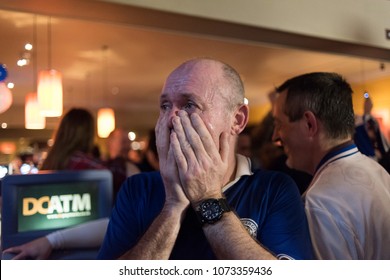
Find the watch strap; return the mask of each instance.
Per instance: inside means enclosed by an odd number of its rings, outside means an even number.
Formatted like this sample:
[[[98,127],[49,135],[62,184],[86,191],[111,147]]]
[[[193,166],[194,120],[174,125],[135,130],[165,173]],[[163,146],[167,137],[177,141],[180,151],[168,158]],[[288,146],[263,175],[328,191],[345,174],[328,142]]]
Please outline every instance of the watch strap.
[[[230,205],[229,205],[227,200],[225,199],[227,198],[222,198],[218,199],[218,201],[221,207],[224,212],[227,212],[231,211]]]

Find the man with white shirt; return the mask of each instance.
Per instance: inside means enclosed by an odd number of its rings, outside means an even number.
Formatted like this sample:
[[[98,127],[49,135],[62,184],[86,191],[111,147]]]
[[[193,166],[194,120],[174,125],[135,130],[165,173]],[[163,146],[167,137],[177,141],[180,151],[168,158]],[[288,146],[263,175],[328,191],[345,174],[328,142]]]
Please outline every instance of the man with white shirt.
[[[280,141],[288,158],[287,163],[289,167],[304,171],[314,176],[312,181],[303,196],[315,255],[319,259],[390,259],[390,175],[374,160],[360,153],[353,141],[354,129],[354,115],[352,103],[352,88],[339,74],[319,72],[306,74],[290,79],[277,88],[279,94],[273,108],[273,114],[275,121],[273,140]]]
[[[142,173],[131,177],[123,184],[113,211],[104,241],[99,254],[99,259],[265,259],[286,258],[305,259],[312,258],[312,251],[305,214],[298,190],[292,179],[280,173],[264,171],[251,172],[249,159],[235,153],[238,134],[244,129],[248,121],[248,107],[244,103],[244,90],[242,82],[236,70],[224,63],[211,59],[201,58],[184,62],[168,76],[160,97],[160,115],[156,125],[156,136],[161,172]]]

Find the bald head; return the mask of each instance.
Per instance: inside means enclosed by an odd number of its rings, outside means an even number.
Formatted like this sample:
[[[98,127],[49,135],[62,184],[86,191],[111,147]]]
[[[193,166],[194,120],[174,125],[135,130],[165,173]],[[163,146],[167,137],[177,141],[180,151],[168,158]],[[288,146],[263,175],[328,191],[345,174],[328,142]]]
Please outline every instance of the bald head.
[[[229,65],[220,61],[208,58],[196,58],[187,61],[178,66],[168,77],[166,81],[176,80],[176,86],[179,87],[180,85],[192,80],[194,84],[198,84],[207,85],[210,96],[214,96],[216,94],[220,95],[226,102],[227,109],[231,111],[239,105],[243,104],[244,96],[244,88],[243,83],[237,71]]]

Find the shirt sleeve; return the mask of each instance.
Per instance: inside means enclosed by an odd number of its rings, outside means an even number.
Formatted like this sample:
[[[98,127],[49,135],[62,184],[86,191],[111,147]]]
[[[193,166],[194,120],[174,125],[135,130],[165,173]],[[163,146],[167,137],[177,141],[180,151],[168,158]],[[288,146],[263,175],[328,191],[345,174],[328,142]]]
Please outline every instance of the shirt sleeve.
[[[107,228],[108,222],[108,218],[104,218],[88,222],[51,233],[46,236],[53,249],[60,249],[83,248],[89,248],[100,247],[103,241],[105,233]]]

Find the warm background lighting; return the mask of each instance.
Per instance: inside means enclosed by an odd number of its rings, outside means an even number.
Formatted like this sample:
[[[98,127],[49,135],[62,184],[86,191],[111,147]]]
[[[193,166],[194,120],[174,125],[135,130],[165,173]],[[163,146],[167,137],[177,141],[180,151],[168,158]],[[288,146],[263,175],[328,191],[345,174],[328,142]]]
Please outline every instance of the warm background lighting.
[[[38,102],[36,93],[30,93],[26,95],[25,114],[25,128],[28,129],[44,129],[46,125],[46,121],[45,117],[41,115],[40,111],[40,107]]]
[[[51,70],[40,71],[38,81],[38,101],[40,106],[41,114],[47,117],[58,117],[62,115],[63,109],[63,98],[62,81],[62,77],[61,73],[53,69]]]
[[[33,49],[33,45],[30,43],[26,43],[25,46],[25,50],[30,51]]]
[[[131,131],[131,132],[128,133],[128,137],[130,141],[134,141],[136,138],[136,134],[135,133]]]
[[[102,108],[98,110],[97,120],[97,124],[98,128],[97,127],[98,132],[98,136],[102,138],[106,138],[109,136],[110,132],[114,130],[115,128],[115,117],[114,110],[110,108]]]

